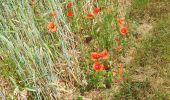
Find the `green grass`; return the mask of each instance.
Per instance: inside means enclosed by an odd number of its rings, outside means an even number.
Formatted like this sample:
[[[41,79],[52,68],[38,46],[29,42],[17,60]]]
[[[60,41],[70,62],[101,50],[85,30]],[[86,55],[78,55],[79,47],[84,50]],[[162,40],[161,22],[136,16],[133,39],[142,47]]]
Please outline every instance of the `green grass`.
[[[117,99],[126,100],[169,100],[170,98],[169,85],[170,87],[169,81],[170,83],[170,65],[169,67],[170,59],[170,46],[168,45],[170,42],[169,37],[170,39],[170,13],[169,15],[170,10],[169,6],[170,2],[167,0],[134,0],[132,3],[130,15],[130,19],[137,24],[134,24],[139,26],[144,23],[145,24],[154,25],[152,26],[152,30],[145,34],[144,38],[142,38],[141,42],[133,44],[137,44],[135,53],[134,58],[130,64],[126,67],[127,72],[126,76],[126,80],[121,86],[121,87],[120,91],[113,94],[113,97]],[[134,34],[135,34],[133,30],[132,32]]]
[[[134,19],[132,20],[137,20],[141,22],[139,23],[141,23],[147,19],[146,23],[147,22],[151,22],[150,23],[154,21],[158,21],[159,19],[160,17],[161,19],[161,15],[167,14],[170,10],[170,1],[168,0],[133,0],[132,3],[131,9],[132,9],[130,13],[130,18]]]
[[[139,25],[144,20],[150,22],[156,22],[153,27],[153,30],[148,33],[152,37],[145,38],[140,45],[138,43],[136,54],[133,61],[126,67],[127,73],[125,76],[125,81],[121,83],[119,90],[115,91],[113,81],[114,79],[111,72],[116,67],[118,63],[122,63],[121,57],[125,56],[127,48],[135,45],[133,33],[135,33],[135,31],[131,29],[132,25],[128,23],[129,31],[127,37],[120,35],[117,24],[118,6],[117,0],[112,0],[109,2],[106,0],[97,0],[100,2],[95,2],[94,5],[89,4],[82,6],[85,2],[89,2],[89,0],[67,0],[60,2],[61,0],[2,0],[0,2],[0,27],[0,70],[1,77],[3,77],[10,85],[12,90],[8,90],[10,95],[6,94],[9,99],[13,98],[17,98],[13,92],[21,94],[27,91],[30,100],[34,99],[37,100],[48,100],[67,97],[69,98],[78,98],[78,100],[82,100],[83,96],[88,92],[90,96],[93,92],[97,93],[99,91],[102,93],[97,95],[97,98],[104,99],[108,98],[111,99],[148,99],[152,98],[157,99],[169,99],[169,88],[170,70],[169,66],[170,60],[170,46],[168,45],[170,36],[170,18],[168,13],[170,10],[168,0],[133,0],[132,3],[130,14],[126,15],[128,22],[134,21]],[[105,49],[109,52],[109,59],[105,61],[100,61],[103,63],[109,65],[110,69],[106,71],[96,72],[92,69],[93,61],[90,60],[90,53],[95,51],[100,52]],[[91,8],[96,6],[101,7],[101,12],[93,20],[85,18],[86,14],[93,10]],[[53,33],[49,32],[47,28],[48,22],[54,21],[57,27],[57,31]],[[115,48],[119,45],[115,41],[116,37],[120,39],[120,43],[123,47],[122,52],[115,52]],[[72,8],[66,7],[66,1],[73,1],[75,6]],[[74,17],[67,17],[66,14],[68,10],[74,10]],[[132,77],[138,74],[144,81],[137,81]],[[48,15],[53,11],[57,11],[57,16],[53,18]],[[108,7],[112,7],[112,11],[108,13],[107,11]],[[76,96],[64,96],[76,93]],[[148,73],[151,73],[151,76],[145,77]],[[85,29],[81,31],[80,26]],[[157,82],[158,86],[152,83]],[[159,84],[158,83],[163,81],[163,83]]]
[[[128,71],[127,77],[128,77],[126,81],[125,86],[123,85],[122,89],[118,96],[119,98],[132,99],[137,100],[135,99],[140,99],[140,100],[144,99],[165,100],[169,100],[170,98],[169,86],[170,86],[169,81],[170,83],[170,65],[169,67],[170,59],[170,46],[168,45],[170,42],[169,37],[170,39],[170,15],[169,13],[159,12],[160,16],[150,16],[150,19],[155,18],[156,18],[156,22],[157,23],[153,24],[153,29],[147,33],[149,37],[145,37],[137,47],[137,50],[134,56],[134,59],[128,67],[127,69]],[[166,5],[166,9],[170,9]],[[148,11],[150,12],[148,13],[156,13],[154,12]],[[169,2],[168,0],[165,4]],[[150,2],[151,4],[154,2]],[[140,21],[140,19],[137,20]]]

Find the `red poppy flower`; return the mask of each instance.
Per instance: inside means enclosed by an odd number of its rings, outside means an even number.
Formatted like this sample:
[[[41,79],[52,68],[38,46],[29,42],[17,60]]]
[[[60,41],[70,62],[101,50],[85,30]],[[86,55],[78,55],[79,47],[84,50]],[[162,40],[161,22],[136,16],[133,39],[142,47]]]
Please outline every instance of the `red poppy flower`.
[[[107,59],[108,58],[108,54],[106,50],[103,50],[100,54],[99,52],[99,57],[103,59]]]
[[[122,77],[121,76],[120,81],[123,81],[125,79]]]
[[[93,68],[95,71],[99,71],[102,70],[102,66],[101,66],[100,62],[94,62],[93,67]]]
[[[70,17],[71,17],[75,14],[72,13],[74,12],[70,10],[70,11],[67,12],[67,16]]]
[[[128,31],[127,27],[122,27],[118,30],[120,31],[122,35],[126,35]]]
[[[117,74],[117,73],[114,69],[112,72],[113,76],[116,76]]]
[[[54,32],[55,32],[57,28],[56,27],[54,23],[55,22],[50,22],[47,27],[49,31]]]
[[[90,13],[88,13],[87,16],[87,18],[92,19],[93,19],[93,15]]]
[[[67,5],[68,7],[72,7],[73,5],[73,3],[72,2],[68,2]]]
[[[100,12],[100,8],[97,8],[97,7],[93,9],[93,12],[95,15],[99,13]]]
[[[56,12],[54,11],[50,13],[51,18],[52,17],[55,17],[56,16]]]
[[[96,61],[97,61],[98,57],[99,59],[99,54],[96,52],[92,52],[90,56],[91,60]]]
[[[106,65],[104,65],[103,64],[102,69],[106,70],[110,68]]]
[[[122,67],[125,65],[121,63],[117,66]]]
[[[120,26],[125,24],[125,21],[121,19],[118,20],[118,25],[120,25]]]

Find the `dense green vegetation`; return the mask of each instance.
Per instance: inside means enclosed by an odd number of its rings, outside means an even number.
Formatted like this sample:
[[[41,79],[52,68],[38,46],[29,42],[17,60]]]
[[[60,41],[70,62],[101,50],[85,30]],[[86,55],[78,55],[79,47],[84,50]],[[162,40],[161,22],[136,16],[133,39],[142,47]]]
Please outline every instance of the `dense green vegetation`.
[[[126,7],[127,3],[120,4],[120,0],[100,0],[92,2],[94,0],[38,0],[0,0],[0,57],[0,93],[2,92],[6,96],[7,100],[28,98],[28,100],[42,100],[71,99],[76,99],[81,100],[87,98],[91,98],[95,100],[149,100],[170,100],[170,40],[170,0],[126,0],[132,5]],[[124,36],[121,30],[122,26],[118,23],[121,6],[124,10],[120,13],[125,13],[125,25],[122,27],[128,27],[128,32]],[[56,25],[56,30],[52,33],[48,26],[51,21]],[[100,62],[102,67],[101,69],[95,68],[94,67],[95,62]],[[91,53],[97,53],[97,60],[92,59]],[[94,8],[96,8],[99,7],[99,13],[94,14]],[[73,11],[73,16],[68,16],[68,11]],[[69,7],[67,3],[70,1],[74,4]],[[51,16],[51,12],[56,12],[56,15]],[[89,13],[93,15],[89,18]],[[101,58],[104,56],[108,58]],[[106,50],[103,54],[102,52]]]

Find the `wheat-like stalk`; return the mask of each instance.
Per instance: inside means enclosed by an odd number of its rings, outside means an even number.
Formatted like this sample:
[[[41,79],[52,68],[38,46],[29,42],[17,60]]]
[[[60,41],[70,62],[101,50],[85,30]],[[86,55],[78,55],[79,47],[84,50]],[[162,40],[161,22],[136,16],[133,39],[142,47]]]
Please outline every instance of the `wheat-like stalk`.
[[[16,67],[17,70],[13,70],[17,73],[17,76],[9,76],[11,80],[15,87],[15,94],[20,96],[18,97],[23,97],[22,91],[27,90],[25,91],[30,91],[33,98],[38,100],[45,99],[56,99],[60,97],[60,92],[70,92],[70,88],[75,89],[72,87],[76,84],[80,85],[84,83],[80,80],[81,71],[78,63],[77,56],[78,51],[75,47],[75,43],[72,32],[66,20],[62,7],[63,3],[58,0],[42,0],[38,1],[32,0],[1,0],[0,8],[0,12],[2,12],[0,16],[1,27],[0,36],[0,41],[1,47],[5,50],[4,52],[14,61],[14,65],[7,67]],[[46,28],[47,25],[50,20],[54,20],[56,24],[61,22],[62,26],[57,25],[58,31],[54,33],[49,33]],[[53,19],[49,19],[48,14],[53,11],[57,11],[57,16]]]

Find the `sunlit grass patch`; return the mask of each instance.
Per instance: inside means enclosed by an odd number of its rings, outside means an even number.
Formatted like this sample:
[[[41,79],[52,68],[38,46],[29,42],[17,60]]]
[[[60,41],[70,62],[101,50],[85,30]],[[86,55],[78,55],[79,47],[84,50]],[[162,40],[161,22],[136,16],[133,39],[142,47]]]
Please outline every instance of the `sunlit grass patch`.
[[[140,22],[146,21],[147,22],[151,22],[159,20],[160,17],[161,19],[162,15],[167,14],[170,10],[170,1],[166,0],[133,0],[132,3],[131,9],[132,7],[130,14],[130,18],[137,20],[140,20]]]
[[[139,94],[140,95],[144,97],[142,98],[147,98],[147,97],[143,95],[151,96],[149,98],[169,99],[169,95],[170,95],[169,91],[170,73],[169,75],[170,67],[169,65],[170,61],[170,55],[169,57],[170,51],[170,46],[168,45],[167,45],[170,41],[169,42],[170,35],[169,18],[170,20],[169,14],[165,15],[164,15],[153,28],[154,29],[147,34],[151,34],[151,36],[142,40],[142,42],[138,48],[137,47],[137,51],[134,57],[135,58],[132,63],[132,64],[129,65],[128,72],[128,76],[130,79],[130,80],[126,82],[131,85],[130,81],[135,82],[143,82],[147,81],[150,86],[145,88],[153,91],[148,94],[146,94],[147,92]],[[145,92],[144,91],[143,88],[142,88],[138,90],[141,91]],[[137,95],[132,95],[130,96],[134,97]],[[162,95],[163,92],[166,95]],[[130,91],[134,91],[133,89]]]

